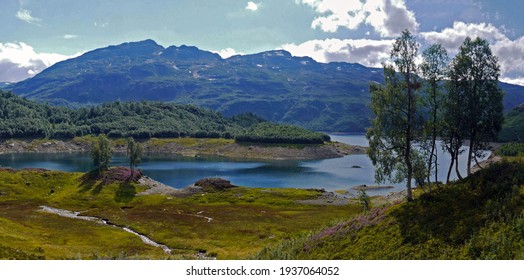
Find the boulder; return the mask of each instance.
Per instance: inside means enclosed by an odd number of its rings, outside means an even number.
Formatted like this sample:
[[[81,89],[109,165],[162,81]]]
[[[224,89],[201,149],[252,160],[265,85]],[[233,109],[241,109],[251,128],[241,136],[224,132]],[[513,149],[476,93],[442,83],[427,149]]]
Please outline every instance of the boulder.
[[[231,184],[231,182],[222,178],[205,178],[197,181],[194,185],[198,187],[200,187],[205,191],[210,191],[223,190],[235,187],[237,186]]]

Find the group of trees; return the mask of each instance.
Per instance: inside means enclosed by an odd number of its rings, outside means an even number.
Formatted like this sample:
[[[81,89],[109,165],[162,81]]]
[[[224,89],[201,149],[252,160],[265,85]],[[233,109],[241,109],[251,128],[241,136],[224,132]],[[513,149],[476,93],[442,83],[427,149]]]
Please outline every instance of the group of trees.
[[[437,138],[441,139],[443,147],[452,157],[447,176],[448,183],[454,166],[458,177],[462,177],[458,168],[459,155],[467,151],[467,174],[471,174],[471,164],[482,152],[486,148],[488,141],[495,140],[501,128],[503,117],[502,92],[498,86],[500,68],[486,40],[479,38],[473,39],[467,38],[463,43],[457,55],[450,61],[446,50],[439,44],[430,45],[422,54],[422,63],[417,64],[419,45],[411,33],[406,29],[394,44],[391,53],[392,64],[384,64],[384,85],[370,84],[371,107],[375,117],[366,135],[370,142],[369,156],[376,167],[376,180],[382,182],[388,179],[395,182],[406,181],[408,201],[412,200],[412,179],[422,186],[431,186],[431,175],[435,174],[434,181],[438,183]],[[464,144],[468,145],[470,149],[464,149]]]
[[[321,144],[325,141],[330,141],[329,135],[322,133],[310,131],[296,126],[288,125],[275,124],[265,122],[253,125],[243,133],[236,136],[235,139],[238,142],[248,142],[271,143],[301,144]]]
[[[97,139],[93,144],[91,154],[93,162],[98,169],[102,171],[108,169],[110,163],[113,155],[110,142],[106,135],[102,134],[97,137]],[[126,151],[130,166],[130,168],[133,172],[135,168],[141,160],[142,152],[142,148],[140,144],[136,142],[132,137],[127,139],[127,147]]]

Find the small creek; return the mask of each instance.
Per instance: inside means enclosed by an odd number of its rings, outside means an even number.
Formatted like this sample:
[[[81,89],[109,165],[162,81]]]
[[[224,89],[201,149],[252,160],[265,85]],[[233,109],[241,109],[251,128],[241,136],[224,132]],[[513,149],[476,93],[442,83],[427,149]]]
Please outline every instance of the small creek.
[[[105,219],[100,218],[91,216],[81,216],[79,212],[72,211],[45,206],[41,206],[41,211],[58,215],[64,217],[83,220],[90,221],[117,228],[119,228],[129,233],[131,233],[139,237],[145,244],[160,248],[167,254],[171,254],[171,249],[165,245],[156,242],[152,240],[146,236],[138,233],[127,227],[117,225],[112,223]]]

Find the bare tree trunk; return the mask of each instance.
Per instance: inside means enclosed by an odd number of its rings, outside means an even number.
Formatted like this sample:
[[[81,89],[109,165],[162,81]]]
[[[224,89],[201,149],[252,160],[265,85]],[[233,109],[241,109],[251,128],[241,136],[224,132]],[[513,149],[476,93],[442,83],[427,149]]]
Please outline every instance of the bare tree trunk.
[[[450,182],[450,177],[453,167],[455,163],[455,157],[454,153],[455,152],[451,153],[451,160],[447,175],[446,185],[447,184],[451,183]]]
[[[476,167],[477,165],[479,169],[482,170],[484,169],[480,164],[478,161],[477,157],[475,155],[474,159],[476,164]]]
[[[469,143],[468,155],[467,164],[467,175],[468,177],[471,173],[471,166],[473,150],[473,146],[474,142],[473,137],[471,137]]]
[[[440,187],[438,180],[438,152],[435,152],[435,163],[434,161],[435,167],[435,185],[438,187]],[[434,140],[436,141],[436,139]],[[434,143],[436,144],[436,142]]]
[[[459,163],[458,156],[459,154],[457,150],[457,153],[455,155],[455,169],[457,176],[461,181],[463,178],[460,173],[459,168]]]

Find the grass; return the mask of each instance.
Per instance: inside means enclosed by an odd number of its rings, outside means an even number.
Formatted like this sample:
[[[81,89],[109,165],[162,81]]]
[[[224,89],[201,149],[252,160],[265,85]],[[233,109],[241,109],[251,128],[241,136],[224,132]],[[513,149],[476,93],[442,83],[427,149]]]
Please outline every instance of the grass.
[[[505,161],[493,165],[486,169],[478,172],[465,179],[437,189],[430,193],[419,193],[413,202],[384,207],[377,207],[370,212],[309,233],[281,241],[262,250],[252,257],[259,259],[436,259],[524,259],[524,163]]]
[[[347,219],[360,211],[357,205],[335,206],[316,206],[299,204],[294,201],[318,197],[321,192],[317,190],[291,189],[258,189],[238,187],[221,191],[202,193],[181,197],[158,195],[137,196],[144,188],[131,181],[112,181],[79,173],[36,170],[0,170],[0,258],[5,259],[156,259],[194,259],[197,252],[203,251],[220,259],[242,259],[251,256],[266,246],[276,244],[279,240],[319,228],[333,220]],[[89,221],[77,220],[39,211],[41,205],[73,211],[80,211],[83,215],[101,217],[119,225],[126,226],[172,248],[174,253],[168,256],[160,249],[142,243],[138,237],[114,227],[106,226]],[[213,218],[209,223],[207,217]]]

